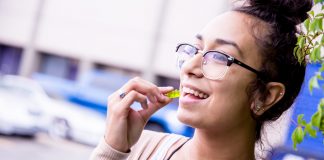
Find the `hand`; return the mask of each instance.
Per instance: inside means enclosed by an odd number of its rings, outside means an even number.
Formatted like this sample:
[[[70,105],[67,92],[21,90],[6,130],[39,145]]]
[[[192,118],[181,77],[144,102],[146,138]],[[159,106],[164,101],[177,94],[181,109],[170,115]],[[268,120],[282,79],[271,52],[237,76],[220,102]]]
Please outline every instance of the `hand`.
[[[126,152],[136,143],[140,136],[143,130],[145,125],[151,116],[159,109],[171,102],[172,100],[164,95],[164,94],[173,90],[173,87],[158,87],[151,83],[140,78],[134,78],[127,82],[120,90],[126,93],[125,97],[121,98],[120,96],[121,92],[116,92],[109,96],[108,101],[107,123],[105,135],[105,141],[113,148],[122,152]],[[140,103],[143,109],[138,111],[134,110],[130,107],[135,101]]]

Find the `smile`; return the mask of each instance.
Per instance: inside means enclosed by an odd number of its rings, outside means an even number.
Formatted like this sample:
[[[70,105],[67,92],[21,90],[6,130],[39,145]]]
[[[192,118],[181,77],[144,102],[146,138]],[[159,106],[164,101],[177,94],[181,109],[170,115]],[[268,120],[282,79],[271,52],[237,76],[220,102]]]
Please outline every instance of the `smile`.
[[[183,94],[185,95],[183,96],[190,95],[191,95],[201,99],[205,99],[209,97],[209,95],[200,91],[195,90],[188,87],[183,87],[182,90]]]

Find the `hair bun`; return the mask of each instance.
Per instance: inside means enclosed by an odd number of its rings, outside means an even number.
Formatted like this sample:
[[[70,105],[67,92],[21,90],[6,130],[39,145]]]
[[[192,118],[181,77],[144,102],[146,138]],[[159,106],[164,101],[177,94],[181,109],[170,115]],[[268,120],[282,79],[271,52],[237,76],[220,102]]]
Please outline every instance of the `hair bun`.
[[[250,7],[255,11],[259,12],[259,18],[269,22],[274,21],[278,22],[281,24],[293,26],[299,24],[309,17],[308,16],[307,12],[310,11],[313,5],[312,0],[249,0]]]

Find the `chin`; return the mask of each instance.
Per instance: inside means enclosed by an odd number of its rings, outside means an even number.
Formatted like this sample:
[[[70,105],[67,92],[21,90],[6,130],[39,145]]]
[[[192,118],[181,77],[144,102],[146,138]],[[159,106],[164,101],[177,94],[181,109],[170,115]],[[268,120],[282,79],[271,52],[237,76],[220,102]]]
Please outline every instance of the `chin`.
[[[177,117],[179,121],[183,123],[192,127],[193,127],[197,126],[194,124],[197,123],[197,118],[199,117],[196,117],[193,113],[183,109],[184,108],[179,107],[178,111],[177,112]]]

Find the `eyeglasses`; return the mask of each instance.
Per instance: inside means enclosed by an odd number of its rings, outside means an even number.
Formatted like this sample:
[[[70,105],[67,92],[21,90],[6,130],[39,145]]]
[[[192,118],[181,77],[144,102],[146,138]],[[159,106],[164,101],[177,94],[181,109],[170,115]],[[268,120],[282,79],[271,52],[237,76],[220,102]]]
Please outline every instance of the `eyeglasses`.
[[[231,56],[221,52],[217,51],[208,51],[204,53],[203,54],[203,60],[201,66],[202,71],[204,76],[209,79],[214,80],[219,80],[223,78],[226,74],[228,69],[233,63],[238,64],[238,65],[255,73],[259,78],[263,79],[262,73],[258,71],[238,60]],[[198,53],[199,53],[199,49],[192,45],[184,43],[181,44],[179,44],[176,48],[176,52],[178,57],[177,60],[177,65],[180,69],[181,68],[183,64],[193,57]]]

